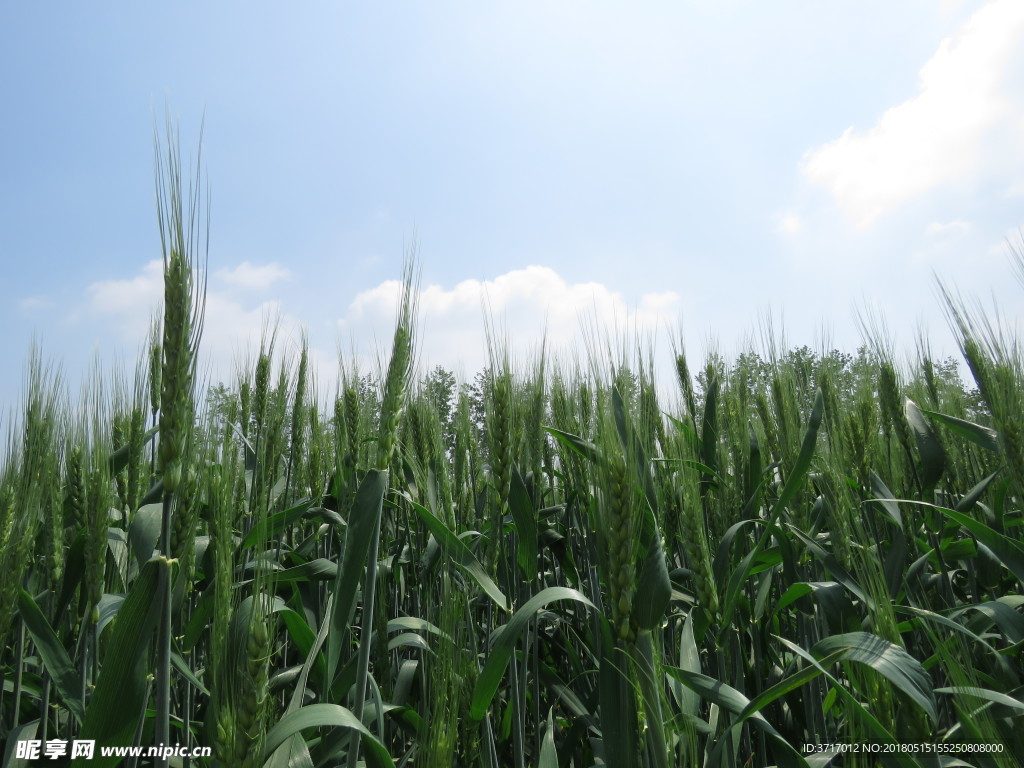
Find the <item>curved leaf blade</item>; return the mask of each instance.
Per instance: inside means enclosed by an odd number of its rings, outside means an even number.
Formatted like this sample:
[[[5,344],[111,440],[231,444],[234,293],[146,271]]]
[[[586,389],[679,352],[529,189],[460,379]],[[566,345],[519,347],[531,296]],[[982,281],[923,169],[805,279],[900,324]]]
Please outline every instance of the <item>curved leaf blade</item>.
[[[328,635],[327,670],[328,680],[333,683],[341,658],[344,639],[355,612],[356,599],[366,566],[371,541],[382,513],[384,497],[388,486],[388,472],[370,469],[359,486],[349,518],[342,563],[338,569],[333,588],[334,600],[330,619],[331,629]]]
[[[431,533],[444,549],[453,559],[455,563],[474,579],[484,592],[504,611],[508,610],[508,600],[486,572],[482,565],[469,547],[429,510],[406,496],[406,499],[427,526]]]
[[[274,752],[289,739],[305,729],[323,727],[339,727],[358,732],[360,736],[368,758],[374,766],[383,766],[387,768],[394,768],[394,764],[387,750],[359,720],[351,711],[339,705],[326,703],[317,703],[302,707],[285,715],[267,734],[263,753],[262,764],[270,759]]]
[[[991,428],[955,417],[933,411],[921,409],[922,413],[941,423],[955,433],[981,447],[994,452],[999,452],[1000,448],[997,432]]]
[[[160,579],[171,575],[163,572],[170,569],[170,561],[162,557],[152,559],[146,563],[122,604],[108,640],[100,675],[92,698],[86,711],[80,738],[95,740],[98,746],[113,746],[131,744],[145,701],[147,669],[146,659],[162,604],[157,595]],[[97,756],[88,765],[115,766],[122,758]],[[85,758],[77,758],[73,765],[86,766]]]
[[[920,457],[923,483],[926,488],[931,488],[941,479],[946,463],[946,455],[942,445],[918,405],[911,398],[906,398],[904,411],[908,423],[913,433]]]
[[[84,706],[80,697],[81,680],[73,663],[48,622],[31,595],[23,589],[18,594],[18,609],[41,658],[44,666],[49,673],[59,694],[76,720],[81,723],[84,717]]]
[[[853,661],[869,666],[887,679],[925,711],[934,722],[938,723],[938,713],[929,675],[919,661],[913,657],[904,649],[876,635],[864,632],[853,632],[825,638],[814,645],[810,651],[823,663],[825,658],[836,660]]]
[[[579,603],[591,609],[595,609],[594,605],[586,596],[574,589],[563,587],[550,587],[543,590],[524,604],[501,630],[496,639],[486,663],[479,676],[473,694],[471,708],[471,717],[476,720],[482,719],[494,696],[510,660],[515,644],[530,622],[538,612],[553,602],[569,600]]]

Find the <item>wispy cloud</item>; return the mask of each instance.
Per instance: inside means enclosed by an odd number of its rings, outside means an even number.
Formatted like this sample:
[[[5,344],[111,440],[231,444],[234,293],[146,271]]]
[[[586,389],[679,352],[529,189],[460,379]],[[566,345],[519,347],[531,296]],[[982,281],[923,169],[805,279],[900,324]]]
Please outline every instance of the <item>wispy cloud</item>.
[[[221,269],[215,272],[215,277],[225,286],[260,292],[268,290],[274,283],[291,277],[290,271],[275,263],[263,265],[255,265],[245,260],[233,269]]]
[[[803,221],[799,216],[792,214],[786,214],[778,216],[778,227],[780,232],[790,235],[795,235],[801,232],[803,228]]]
[[[949,235],[956,235],[969,233],[972,229],[972,223],[958,219],[947,222],[933,221],[926,228],[926,233],[928,236]]]
[[[26,312],[38,311],[52,308],[55,306],[54,302],[50,299],[44,296],[31,296],[21,299],[18,303],[19,308]]]
[[[868,131],[849,128],[837,139],[805,154],[802,172],[813,183],[825,187],[851,219],[865,228],[893,207],[943,185],[972,176],[1001,172],[1007,181],[1024,168],[1024,153],[1019,142],[1019,129],[1024,123],[1024,103],[1017,93],[1024,40],[1024,4],[1016,0],[994,0],[972,15],[955,37],[943,40],[935,54],[921,69],[918,95],[886,111]]]

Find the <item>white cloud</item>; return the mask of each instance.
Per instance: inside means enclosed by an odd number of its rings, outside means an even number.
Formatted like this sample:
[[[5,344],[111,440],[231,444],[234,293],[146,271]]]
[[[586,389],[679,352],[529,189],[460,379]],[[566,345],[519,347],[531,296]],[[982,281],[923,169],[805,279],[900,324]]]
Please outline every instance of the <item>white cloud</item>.
[[[129,279],[98,281],[88,286],[87,290],[90,300],[90,307],[94,312],[104,315],[129,315],[147,322],[150,315],[158,309],[163,290],[162,265],[160,259],[148,262],[139,274]]]
[[[19,307],[24,311],[29,312],[53,308],[55,306],[53,301],[43,296],[30,296],[24,298],[19,301]]]
[[[680,297],[672,291],[645,294],[633,308],[616,291],[598,282],[570,283],[548,266],[528,266],[485,281],[465,280],[449,289],[434,284],[421,288],[418,299],[421,321],[420,360],[432,366],[437,364],[471,373],[486,365],[487,353],[483,319],[488,306],[498,329],[507,338],[514,355],[522,361],[545,337],[550,350],[570,351],[581,338],[581,326],[601,334],[618,332],[655,333],[665,323],[675,320],[680,308]],[[357,295],[338,324],[341,331],[359,338],[372,338],[388,346],[401,289],[399,281],[388,281]]]
[[[204,320],[200,349],[205,368],[215,377],[223,379],[232,375],[232,366],[238,357],[258,348],[262,333],[268,322],[278,322],[278,339],[295,336],[300,323],[285,312],[278,301],[242,302],[228,292],[209,287],[205,296]],[[144,343],[149,332],[151,319],[162,311],[163,283],[162,262],[156,260],[147,263],[135,277],[96,282],[87,287],[89,314],[114,322],[120,342],[140,348]],[[243,275],[234,285],[242,284],[249,278],[249,286],[270,285],[259,280],[274,273],[244,263],[228,274]]]
[[[803,229],[803,222],[799,216],[791,214],[779,216],[779,231],[791,235],[797,234]]]
[[[958,219],[947,222],[934,221],[928,224],[926,231],[927,236],[948,235],[956,235],[969,233],[972,228],[971,223]]]
[[[87,289],[89,308],[94,314],[116,317],[124,339],[143,338],[149,327],[150,319],[161,311],[163,292],[163,269],[161,260],[154,260],[146,264],[138,274],[131,278],[102,281],[91,284]],[[265,301],[256,305],[244,304],[225,291],[208,287],[205,306],[204,347],[207,343],[223,348],[235,340],[258,342],[264,316],[281,314],[280,304],[275,301]],[[233,270],[220,270],[215,275],[229,287],[238,286],[253,289],[264,289],[277,280],[288,276],[288,271],[274,265],[256,266],[245,261]]]
[[[223,269],[217,271],[215,275],[224,285],[255,291],[266,291],[273,283],[291,277],[291,272],[275,263],[259,266],[246,261],[231,270]]]
[[[993,173],[1013,174],[1024,170],[1024,158],[1017,131],[1024,122],[1024,104],[1016,92],[1020,84],[1008,82],[1008,75],[1019,75],[1024,38],[1024,4],[1018,0],[994,0],[972,15],[955,37],[943,40],[935,54],[921,69],[918,95],[886,111],[866,133],[849,128],[838,139],[805,153],[802,171],[811,182],[826,187],[849,217],[866,227],[891,208],[940,186],[973,175]]]

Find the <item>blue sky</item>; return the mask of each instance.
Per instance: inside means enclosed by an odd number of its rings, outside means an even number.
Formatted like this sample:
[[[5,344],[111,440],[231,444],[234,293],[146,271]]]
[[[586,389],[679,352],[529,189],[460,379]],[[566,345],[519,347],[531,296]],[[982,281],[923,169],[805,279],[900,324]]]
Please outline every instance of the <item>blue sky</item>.
[[[482,294],[518,351],[533,348],[545,326],[553,347],[579,345],[581,317],[657,332],[664,352],[675,335],[698,357],[710,342],[737,352],[769,315],[791,343],[818,345],[824,333],[851,352],[860,342],[856,309],[874,307],[885,317],[897,348],[910,350],[921,327],[941,354],[955,352],[935,292],[934,272],[969,296],[998,303],[1008,321],[1019,321],[1022,293],[1009,265],[1007,238],[1019,242],[1024,213],[1024,5],[1016,0],[907,2],[453,3],[355,4],[183,3],[161,8],[132,3],[0,6],[0,340],[7,365],[0,372],[0,410],[17,399],[32,337],[75,383],[94,355],[131,367],[159,302],[159,241],[155,218],[153,136],[168,110],[179,128],[183,153],[194,156],[204,115],[203,164],[211,192],[209,303],[203,347],[217,378],[258,339],[264,316],[281,318],[280,345],[291,348],[304,327],[328,387],[339,344],[366,359],[388,337],[403,256],[415,241],[422,274],[422,360],[474,372],[484,361]]]

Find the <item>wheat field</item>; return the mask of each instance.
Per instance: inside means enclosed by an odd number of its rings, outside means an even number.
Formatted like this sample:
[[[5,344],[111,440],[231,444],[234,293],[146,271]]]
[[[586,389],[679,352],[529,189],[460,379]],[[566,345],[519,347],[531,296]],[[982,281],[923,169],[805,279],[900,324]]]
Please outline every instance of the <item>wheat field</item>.
[[[1024,552],[1020,529],[1024,471],[1024,361],[1017,340],[948,291],[944,300],[965,364],[933,358],[922,340],[913,359],[900,360],[882,337],[849,352],[777,347],[697,361],[676,350],[676,391],[666,397],[650,358],[633,344],[590,338],[582,358],[513,361],[506,346],[492,340],[489,366],[470,381],[417,366],[416,266],[408,265],[387,366],[372,376],[345,359],[336,392],[318,389],[306,347],[282,355],[271,332],[233,380],[200,386],[195,368],[203,327],[204,236],[201,188],[186,183],[175,151],[163,151],[158,178],[165,286],[162,318],[131,377],[96,371],[79,397],[38,354],[27,363],[24,409],[8,422],[0,485],[0,725],[6,766],[37,764],[15,752],[18,741],[210,747],[211,758],[159,758],[155,764],[239,766],[538,766],[1014,766],[1024,753],[1020,719],[1024,706]],[[143,765],[148,759],[97,755],[75,765]]]

